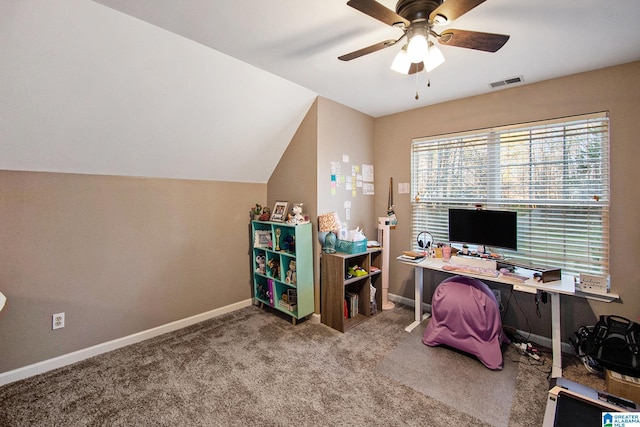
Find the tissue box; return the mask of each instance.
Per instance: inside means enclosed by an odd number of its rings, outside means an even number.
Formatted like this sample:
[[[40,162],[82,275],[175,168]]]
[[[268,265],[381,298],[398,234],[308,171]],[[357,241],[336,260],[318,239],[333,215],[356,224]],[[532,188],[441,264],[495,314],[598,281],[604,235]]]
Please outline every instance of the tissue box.
[[[354,242],[337,239],[335,246],[336,251],[342,253],[355,254],[359,253],[366,252],[367,248],[367,239],[363,240]]]

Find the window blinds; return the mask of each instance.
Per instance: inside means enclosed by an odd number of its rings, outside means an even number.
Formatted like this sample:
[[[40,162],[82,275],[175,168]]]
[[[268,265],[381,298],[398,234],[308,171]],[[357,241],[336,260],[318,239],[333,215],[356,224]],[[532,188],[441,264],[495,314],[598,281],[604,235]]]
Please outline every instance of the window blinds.
[[[503,251],[511,258],[536,265],[560,267],[568,273],[584,273],[608,275],[609,253],[609,121],[606,112],[583,116],[489,129],[473,132],[418,139],[412,141],[412,160],[413,230],[415,236],[421,231],[429,231],[436,241],[444,242],[448,241],[448,208],[474,208],[474,204],[482,204],[485,209],[513,210],[518,212],[518,252]]]

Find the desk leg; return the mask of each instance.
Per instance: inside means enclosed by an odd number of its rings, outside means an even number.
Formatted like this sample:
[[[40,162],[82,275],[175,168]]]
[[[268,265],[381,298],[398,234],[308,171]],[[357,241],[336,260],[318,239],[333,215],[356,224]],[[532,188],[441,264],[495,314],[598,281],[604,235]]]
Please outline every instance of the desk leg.
[[[423,318],[422,308],[423,294],[423,268],[415,266],[414,271],[415,292],[414,299],[415,306],[414,313],[414,321],[410,325],[405,328],[405,331],[410,332],[418,326],[423,320],[428,318],[430,314],[426,314]]]
[[[561,332],[560,309],[560,297],[559,293],[550,293],[551,297],[552,334],[552,345],[553,359],[552,372],[551,374],[552,378],[562,377],[562,364],[561,341]]]

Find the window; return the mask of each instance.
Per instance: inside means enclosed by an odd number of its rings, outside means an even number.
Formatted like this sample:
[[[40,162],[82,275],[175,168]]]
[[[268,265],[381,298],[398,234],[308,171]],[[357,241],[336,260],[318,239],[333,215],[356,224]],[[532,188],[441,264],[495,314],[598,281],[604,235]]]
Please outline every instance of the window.
[[[558,267],[571,274],[585,273],[601,275],[609,275],[609,121],[606,112],[589,115],[413,140],[412,145],[412,211],[414,236],[423,231],[429,231],[437,242],[446,242],[448,238],[448,208],[473,208],[476,203],[487,209],[512,210],[518,213],[518,252],[502,251],[507,257],[531,264]]]

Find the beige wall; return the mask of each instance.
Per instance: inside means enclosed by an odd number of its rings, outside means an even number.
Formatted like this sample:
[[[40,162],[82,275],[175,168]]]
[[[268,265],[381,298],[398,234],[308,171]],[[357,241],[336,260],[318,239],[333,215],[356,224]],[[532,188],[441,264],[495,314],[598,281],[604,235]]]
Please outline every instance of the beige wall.
[[[563,341],[582,324],[592,324],[597,314],[614,313],[640,321],[640,222],[637,217],[640,206],[640,170],[638,166],[640,147],[638,140],[640,133],[640,61],[629,64],[507,89],[488,94],[427,107],[376,119],[375,124],[375,152],[377,177],[394,176],[394,182],[410,182],[410,147],[412,138],[602,111],[609,111],[611,122],[611,273],[612,291],[620,294],[621,302],[610,304],[586,301],[575,297],[562,297]],[[505,322],[522,330],[549,337],[551,332],[549,306],[542,306],[542,317],[537,319],[532,296],[514,293],[523,310],[512,301]],[[398,253],[409,247],[414,238],[410,229],[411,217],[410,195],[397,195],[394,200],[399,221],[397,229],[392,234],[392,251]],[[412,269],[396,264],[391,267],[390,292],[412,298],[413,294]],[[425,278],[427,286],[425,302],[430,302],[430,292],[442,277]],[[381,211],[386,205],[386,196],[379,191],[376,197],[376,211]],[[379,186],[385,182],[381,179],[376,182]]]
[[[318,103],[317,98],[305,116],[285,152],[271,176],[268,183],[268,205],[272,210],[276,200],[289,201],[291,210],[294,203],[303,203],[303,214],[308,216],[313,225],[314,255],[317,251],[316,237],[317,211],[316,171],[317,165],[318,130]],[[319,269],[317,257],[314,256],[314,298],[315,312],[319,314]]]
[[[248,262],[249,241],[248,212],[253,203],[266,201],[266,184],[251,184],[70,174],[0,171],[0,289],[8,298],[6,307],[0,314],[0,372],[8,371],[252,298]],[[51,315],[59,312],[66,312],[66,328],[55,331],[51,330]]]
[[[374,119],[369,116],[325,98],[319,98],[318,147],[317,169],[318,175],[318,203],[319,213],[323,213],[335,211],[339,214],[341,220],[348,222],[348,229],[362,228],[369,239],[375,239],[376,227],[376,217],[385,213],[374,211],[375,196],[362,194],[362,188],[357,188],[355,197],[346,188],[344,184],[337,188],[335,195],[331,193],[330,177],[331,173],[331,162],[340,162],[342,174],[351,177],[351,167],[366,164],[374,165],[373,139]],[[346,215],[344,204],[347,200],[351,203],[350,221],[346,221]],[[343,155],[348,155],[349,163],[342,163]]]
[[[358,188],[356,197],[342,185],[335,194],[331,193],[330,177],[332,160],[342,162],[343,154],[349,155],[349,163],[342,164],[342,173],[350,176],[351,165],[374,164],[373,143],[374,119],[364,114],[330,100],[319,97],[310,109],[272,175],[268,184],[268,202],[271,207],[276,200],[285,200],[293,203],[304,202],[304,213],[309,216],[314,226],[314,241],[315,313],[320,314],[320,261],[321,245],[317,238],[317,216],[322,213],[337,211],[343,221],[347,218],[344,207],[344,201],[351,201],[351,217],[348,228],[362,227],[370,239],[376,239],[376,221],[373,215],[374,196],[362,196],[362,189]]]

